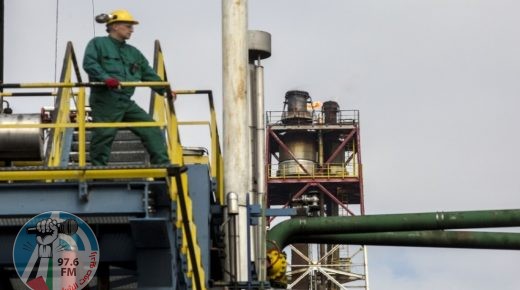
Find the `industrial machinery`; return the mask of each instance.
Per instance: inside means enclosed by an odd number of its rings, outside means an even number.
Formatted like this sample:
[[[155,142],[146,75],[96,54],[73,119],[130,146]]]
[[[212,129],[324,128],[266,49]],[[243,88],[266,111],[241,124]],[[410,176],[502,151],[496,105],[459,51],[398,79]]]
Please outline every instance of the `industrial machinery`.
[[[210,157],[206,148],[182,148],[178,134],[178,125],[172,99],[153,94],[150,99],[151,113],[157,121],[152,123],[110,124],[91,123],[85,101],[85,88],[96,84],[82,82],[72,46],[69,42],[64,60],[60,83],[4,84],[4,88],[45,89],[52,88],[54,91],[1,93],[3,97],[52,97],[54,101],[52,108],[43,108],[41,114],[0,114],[0,158],[1,162],[0,173],[0,220],[2,248],[10,250],[0,252],[0,289],[25,289],[14,270],[11,251],[17,231],[31,217],[43,212],[57,210],[73,213],[81,217],[92,227],[99,242],[102,257],[96,275],[90,284],[98,289],[111,289],[117,287],[147,289],[206,289],[208,281],[222,276],[221,270],[215,277],[205,276],[210,266],[210,256],[218,257],[223,247],[217,244],[221,239],[215,231],[219,224],[213,219],[219,216],[219,208],[213,216],[211,206],[221,203],[221,184],[218,180],[221,159],[213,100],[211,91],[178,91],[177,95],[190,94],[207,96],[211,114],[210,120],[204,123],[209,126],[213,139]],[[108,166],[90,166],[88,151],[90,131],[96,125],[110,127],[147,126],[159,126],[166,131],[171,166],[149,166],[147,154],[139,139],[128,130],[120,129],[114,143]],[[157,41],[154,66],[159,75],[166,80],[161,49]],[[166,81],[157,83],[122,84],[129,86],[170,86]],[[197,203],[197,211],[193,211],[192,201]],[[206,221],[195,227],[195,220]],[[78,82],[71,81],[74,76]],[[221,265],[214,265],[215,270]]]
[[[267,111],[268,181],[268,199],[270,207],[294,208],[298,214],[292,218],[307,217],[323,217],[363,215],[364,211],[359,118],[359,112],[355,110],[341,110],[336,101],[314,102],[307,91],[288,91],[285,96],[283,111]],[[295,244],[290,246],[291,256],[288,286],[294,289],[342,289],[346,286],[367,289],[366,277],[367,263],[365,247],[347,245],[325,244]],[[272,224],[276,223],[278,219],[273,219]]]
[[[179,99],[186,94],[208,97],[209,120],[184,122],[177,118],[173,96],[151,93],[149,108],[155,122],[92,123],[85,100],[87,88],[105,84],[83,82],[71,42],[67,46],[59,83],[0,83],[0,282],[0,290],[27,289],[13,262],[13,245],[22,226],[31,218],[45,212],[62,211],[78,216],[90,226],[99,244],[99,265],[85,289],[197,289],[267,289],[272,288],[327,289],[366,288],[366,251],[363,245],[387,245],[503,249],[520,249],[520,234],[453,230],[489,227],[520,227],[520,210],[507,210],[381,215],[365,215],[364,210],[359,115],[357,110],[341,110],[338,102],[328,101],[318,106],[305,91],[287,91],[283,111],[263,113],[263,68],[260,62],[271,55],[270,34],[260,31],[246,31],[246,2],[223,0],[224,97],[223,120],[225,133],[221,142],[218,131],[212,91],[206,90],[175,91]],[[159,126],[166,136],[170,165],[149,165],[148,157],[141,144],[127,128]],[[95,127],[116,127],[119,131],[107,166],[91,166],[88,153],[90,132]],[[179,126],[201,125],[209,127],[209,148],[182,146]],[[9,108],[7,98],[47,97],[52,101],[38,113],[18,114]],[[150,87],[169,87],[161,45],[155,42],[154,68],[163,82],[122,82],[121,86]],[[76,235],[77,226],[64,222],[55,228],[56,234]],[[56,283],[49,283],[56,277],[35,272],[47,286],[36,289],[63,289]],[[21,247],[38,257],[43,251]],[[62,262],[49,259],[48,270]],[[291,252],[284,252],[285,246],[291,246]]]

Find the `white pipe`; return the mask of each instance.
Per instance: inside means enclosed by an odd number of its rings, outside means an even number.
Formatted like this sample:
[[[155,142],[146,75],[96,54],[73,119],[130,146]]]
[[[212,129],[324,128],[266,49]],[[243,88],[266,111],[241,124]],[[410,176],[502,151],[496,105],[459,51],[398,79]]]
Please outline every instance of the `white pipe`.
[[[362,246],[363,248],[364,263],[365,277],[365,283],[366,290],[368,290],[370,289],[369,285],[369,281],[368,264],[368,257],[367,246]]]
[[[256,174],[258,165],[256,161],[256,104],[256,78],[255,65],[250,60],[248,67],[248,107],[249,111],[248,116],[248,122],[250,130],[249,155],[250,169],[250,178],[249,182],[250,194],[249,199],[252,204],[257,204],[257,197]],[[258,242],[260,238],[257,226],[251,226],[250,231],[252,235],[250,246],[252,250],[250,258],[253,261],[257,261],[257,253],[260,253],[259,243]],[[258,263],[256,268],[258,272]],[[248,50],[249,54],[250,50]]]
[[[255,123],[256,127],[256,135],[255,139],[256,151],[255,159],[257,197],[256,202],[263,211],[266,207],[265,195],[266,191],[266,179],[265,156],[265,136],[264,103],[264,78],[263,67],[259,64],[255,66],[255,95],[256,111],[255,115],[256,119]],[[260,282],[266,280],[266,228],[264,214],[259,220],[257,233],[258,237],[257,243],[258,245],[258,252],[256,258],[257,271]]]
[[[247,39],[247,0],[222,0],[223,76],[223,126],[224,188],[224,192],[237,192],[239,200],[239,213],[237,217],[238,231],[235,244],[238,245],[236,267],[230,267],[231,261],[226,260],[227,269],[235,268],[237,272],[227,276],[227,280],[247,281],[249,264],[247,253],[248,240],[246,196],[249,189],[250,171],[248,144],[249,138],[247,95],[248,48]]]

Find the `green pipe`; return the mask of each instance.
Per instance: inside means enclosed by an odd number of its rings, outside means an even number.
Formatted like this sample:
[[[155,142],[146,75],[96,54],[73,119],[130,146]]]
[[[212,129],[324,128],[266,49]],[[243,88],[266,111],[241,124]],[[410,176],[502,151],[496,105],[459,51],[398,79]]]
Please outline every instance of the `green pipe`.
[[[498,210],[476,211],[418,213],[378,215],[352,216],[315,217],[305,218],[295,218],[281,222],[268,231],[267,238],[269,242],[269,246],[268,251],[277,248],[281,249],[288,244],[287,241],[294,236],[349,234],[356,233],[378,232],[411,231],[475,228],[496,227],[511,227],[520,226],[520,209],[513,209],[511,210]]]
[[[404,232],[359,233],[353,234],[321,235],[299,235],[290,237],[288,244],[297,243],[355,244],[364,245],[395,246],[422,247],[470,248],[482,249],[520,250],[520,233],[488,232],[458,231],[408,231]]]

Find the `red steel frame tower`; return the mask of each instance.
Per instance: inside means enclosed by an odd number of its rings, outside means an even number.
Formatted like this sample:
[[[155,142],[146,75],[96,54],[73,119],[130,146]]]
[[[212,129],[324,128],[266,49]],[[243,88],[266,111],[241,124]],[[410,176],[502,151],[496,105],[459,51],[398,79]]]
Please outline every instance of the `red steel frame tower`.
[[[283,111],[267,111],[266,126],[267,201],[270,207],[296,208],[297,216],[319,216],[364,215],[363,179],[361,156],[359,117],[359,110],[340,110],[338,103],[331,101],[322,103],[312,101],[308,93],[304,91],[289,91],[286,95]],[[291,264],[288,272],[289,288],[298,289],[345,289],[349,286],[368,290],[366,252],[365,247],[346,245],[322,245],[300,244],[291,246]],[[274,218],[271,223],[276,222]]]

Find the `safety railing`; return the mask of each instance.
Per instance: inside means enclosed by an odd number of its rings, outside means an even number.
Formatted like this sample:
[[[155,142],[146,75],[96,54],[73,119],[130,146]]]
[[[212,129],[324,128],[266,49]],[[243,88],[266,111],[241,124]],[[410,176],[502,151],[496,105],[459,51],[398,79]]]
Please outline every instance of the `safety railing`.
[[[217,182],[216,193],[217,198],[220,204],[224,204],[223,183],[223,160],[222,153],[219,141],[220,139],[218,131],[217,120],[212,90],[176,90],[174,94],[178,97],[184,95],[206,95],[208,99],[210,118],[209,120],[189,121],[180,121],[177,125],[184,126],[206,126],[209,128],[210,146],[210,172],[213,179]]]
[[[266,124],[269,125],[346,125],[359,126],[359,110],[339,110],[332,113],[321,111],[266,111]]]
[[[87,166],[86,153],[86,129],[95,128],[157,127],[165,129],[166,140],[170,163],[175,165],[173,169],[184,168],[183,150],[180,140],[177,116],[175,112],[174,99],[166,75],[163,55],[158,40],[155,45],[154,68],[163,81],[157,82],[122,82],[120,87],[166,87],[168,93],[165,97],[153,92],[150,101],[150,109],[154,122],[137,122],[91,123],[87,122],[85,104],[86,88],[106,85],[102,83],[82,83],[72,44],[68,42],[60,81],[56,83],[0,84],[0,88],[19,89],[53,88],[57,91],[42,93],[18,93],[2,92],[0,96],[7,97],[38,95],[55,95],[54,108],[50,123],[30,124],[0,124],[0,129],[12,129],[39,128],[49,130],[49,138],[43,167],[32,170],[18,170],[18,168],[8,168],[0,173],[0,181],[37,180],[77,180],[81,182],[90,179],[139,178],[156,178],[165,177],[167,181],[171,200],[177,203],[180,213],[173,224],[180,230],[181,240],[180,252],[186,255],[187,264],[184,270],[194,289],[206,289],[206,281],[201,259],[200,249],[197,242],[196,226],[193,220],[193,209],[188,187],[187,173],[183,171],[178,172],[171,177],[167,167],[155,166],[131,168],[105,168],[98,166]],[[210,125],[213,142],[212,174],[218,181],[222,180],[222,161],[220,148],[218,144],[218,133],[216,129],[216,118],[213,110]],[[67,142],[75,129],[78,133],[78,166],[67,166],[70,146]],[[74,120],[70,118],[72,110],[76,114]],[[71,80],[75,71],[77,82]],[[210,93],[210,104],[213,109],[213,101]],[[71,104],[75,104],[75,108],[71,109]]]
[[[180,250],[181,254],[185,255],[187,263],[181,265],[187,278],[191,280],[192,287],[196,290],[204,290],[207,288],[204,268],[203,268],[201,251],[198,243],[196,226],[193,216],[193,208],[192,201],[189,195],[188,180],[187,172],[183,171],[176,174],[175,178],[169,178],[170,185],[169,190],[171,199],[177,203],[180,213],[176,218],[175,225],[181,232],[181,243]],[[179,166],[184,168],[184,160],[179,131],[179,122],[175,110],[173,98],[166,98],[167,104],[163,103],[165,99],[155,94],[153,94],[150,103],[150,110],[155,120],[167,123],[168,149],[171,162]],[[163,80],[167,80],[163,54],[159,41],[155,41],[154,68],[157,73]],[[212,138],[215,138],[218,145],[218,133],[216,130],[216,118],[214,119],[212,114]],[[209,166],[213,167],[220,168],[219,161],[222,165],[221,159],[215,157],[214,163]],[[216,175],[217,181],[224,179],[218,175],[219,171],[211,172]],[[220,156],[220,147],[213,152],[214,156]],[[212,98],[210,98],[210,106],[213,107]]]
[[[102,83],[83,83],[72,44],[68,42],[59,83],[22,83],[0,84],[2,89],[40,89],[49,88],[55,90],[51,92],[1,92],[2,99],[6,97],[45,96],[54,96],[54,108],[49,121],[29,124],[7,123],[0,124],[0,129],[20,129],[39,128],[48,132],[43,164],[44,167],[33,170],[10,170],[3,168],[0,180],[16,181],[20,180],[59,179],[76,179],[83,180],[93,178],[118,178],[155,177],[166,177],[166,169],[150,168],[137,172],[115,169],[97,169],[87,170],[86,153],[86,130],[92,128],[100,128],[148,127],[157,126],[163,128],[169,127],[168,123],[162,120],[153,122],[86,123],[86,111],[85,106],[86,88],[106,85]],[[67,145],[75,129],[78,133],[78,163],[74,168],[67,168],[69,157],[70,146]],[[169,87],[169,82],[125,82],[121,83],[121,87]],[[72,111],[76,115],[73,121],[70,117]],[[164,106],[168,99],[161,97]],[[74,75],[77,82],[72,81]],[[70,107],[74,103],[74,108]],[[170,129],[169,132],[176,130]]]
[[[2,84],[2,88],[22,88],[29,89],[52,88],[58,89],[61,93],[57,92],[56,106],[50,123],[30,124],[0,124],[0,129],[20,129],[37,128],[50,130],[49,138],[45,156],[45,166],[52,170],[50,173],[41,173],[48,175],[44,178],[54,177],[58,179],[66,176],[59,176],[58,171],[52,169],[58,167],[63,168],[67,166],[66,143],[67,135],[73,133],[70,129],[78,131],[78,162],[77,167],[83,168],[87,165],[86,158],[86,130],[92,128],[114,128],[137,127],[148,127],[157,126],[163,128],[168,127],[168,123],[159,121],[153,122],[127,122],[105,123],[92,123],[86,122],[85,91],[86,87],[104,86],[104,83],[81,83],[62,82],[58,83],[39,83],[17,84]],[[122,82],[121,87],[135,87],[168,86],[168,82]],[[19,172],[10,178],[8,173],[4,171],[0,179],[15,178],[27,179],[31,176],[23,177]],[[166,175],[157,172],[145,177],[156,177]],[[71,120],[71,111],[76,114],[75,120]],[[84,178],[91,178],[85,170]],[[37,173],[31,177],[35,179],[40,178]],[[75,108],[71,109],[70,103],[76,104]],[[119,178],[129,177],[124,175],[118,175]],[[94,178],[100,178],[96,173]],[[69,179],[71,174],[66,174]],[[72,89],[78,89],[74,93]],[[10,94],[11,96],[16,97],[17,95]],[[110,177],[115,175],[108,174]]]
[[[318,178],[329,179],[359,177],[359,168],[358,164],[354,162],[346,163],[331,163],[320,166],[316,163],[311,165],[307,164],[303,165],[307,173],[295,162],[290,163],[272,164],[268,164],[268,175],[269,179],[306,179],[310,178],[314,179]]]

